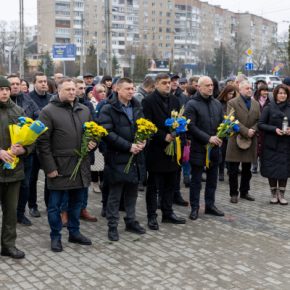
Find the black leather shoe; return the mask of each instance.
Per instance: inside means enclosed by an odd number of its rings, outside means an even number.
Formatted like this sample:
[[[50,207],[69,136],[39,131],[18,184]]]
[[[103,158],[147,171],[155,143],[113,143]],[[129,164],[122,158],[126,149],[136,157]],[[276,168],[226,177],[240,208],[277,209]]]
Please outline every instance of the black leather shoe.
[[[119,234],[117,228],[118,227],[109,227],[108,232],[108,239],[111,241],[118,241],[119,239]]]
[[[241,193],[240,198],[245,199],[249,201],[255,201],[255,198],[248,194],[242,194]]]
[[[21,217],[17,218],[17,222],[20,224],[24,225],[25,226],[31,226],[32,224],[30,220],[24,215]]]
[[[159,230],[159,227],[156,217],[149,217],[148,220],[148,225],[149,229],[154,230]]]
[[[178,217],[174,214],[176,213],[172,213],[171,215],[167,216],[163,216],[162,219],[162,223],[166,223],[179,224],[185,224],[186,222],[186,220],[184,218]]]
[[[125,230],[132,233],[139,234],[145,234],[146,232],[146,230],[140,225],[138,221],[135,221],[131,223],[127,223],[126,226]]]
[[[194,220],[198,219],[198,215],[199,209],[192,209],[190,215],[189,214],[189,219]]]
[[[231,196],[230,201],[232,203],[238,203],[238,196]]]
[[[76,235],[69,235],[68,242],[75,243],[82,245],[92,245],[92,244],[91,240],[80,233]]]
[[[62,240],[54,239],[52,240],[51,241],[51,250],[54,252],[62,252],[63,250],[63,249],[61,241]]]
[[[31,216],[36,218],[41,216],[40,213],[37,208],[31,208],[30,207],[29,212]]]
[[[213,205],[214,206],[209,207],[205,207],[205,214],[208,214],[216,216],[224,216],[224,213],[217,208],[217,207]]]
[[[21,259],[25,257],[25,253],[24,252],[20,250],[15,247],[10,247],[12,248],[2,249],[1,254],[1,256],[7,256],[11,257],[15,259]]]
[[[187,207],[189,203],[188,202],[187,200],[186,202],[180,194],[178,197],[174,199],[173,203],[177,205]]]

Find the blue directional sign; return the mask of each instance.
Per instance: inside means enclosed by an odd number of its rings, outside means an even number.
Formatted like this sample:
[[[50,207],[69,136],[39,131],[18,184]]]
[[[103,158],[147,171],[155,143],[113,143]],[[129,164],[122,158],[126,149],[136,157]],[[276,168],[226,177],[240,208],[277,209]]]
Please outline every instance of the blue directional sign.
[[[245,66],[245,70],[253,70],[254,66],[253,67],[253,63],[249,62],[250,63],[246,63]]]
[[[67,61],[71,60],[75,61],[76,53],[76,48],[75,44],[64,44],[62,45],[53,45],[53,59],[56,60],[60,60]]]

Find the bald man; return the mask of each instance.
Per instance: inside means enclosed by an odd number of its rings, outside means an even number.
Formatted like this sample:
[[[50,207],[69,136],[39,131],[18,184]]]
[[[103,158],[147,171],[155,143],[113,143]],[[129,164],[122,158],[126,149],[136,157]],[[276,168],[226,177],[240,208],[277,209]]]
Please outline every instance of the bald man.
[[[205,196],[205,214],[208,214],[218,216],[224,216],[224,213],[215,206],[215,194],[217,183],[219,159],[219,148],[222,144],[222,140],[216,136],[217,128],[223,119],[223,111],[221,103],[213,97],[213,83],[212,79],[206,76],[201,76],[198,81],[198,91],[191,100],[187,103],[185,111],[185,116],[192,121],[188,126],[188,134],[191,140],[190,163],[192,171],[192,174],[190,186],[190,196],[191,212],[189,216],[190,220],[195,220],[198,218],[200,194],[202,177],[203,170],[206,164],[206,144],[212,144],[213,146],[210,156],[210,167],[206,169],[207,179],[206,177]]]

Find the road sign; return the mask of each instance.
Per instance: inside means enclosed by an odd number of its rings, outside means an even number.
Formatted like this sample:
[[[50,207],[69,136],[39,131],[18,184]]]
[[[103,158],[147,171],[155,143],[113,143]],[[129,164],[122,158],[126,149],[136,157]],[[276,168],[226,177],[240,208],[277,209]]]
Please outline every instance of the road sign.
[[[254,66],[253,67],[253,63],[246,63],[245,66],[245,70],[253,70]]]
[[[53,59],[56,60],[68,61],[71,60],[75,61],[76,53],[76,48],[75,44],[66,44],[62,45],[53,45]]]

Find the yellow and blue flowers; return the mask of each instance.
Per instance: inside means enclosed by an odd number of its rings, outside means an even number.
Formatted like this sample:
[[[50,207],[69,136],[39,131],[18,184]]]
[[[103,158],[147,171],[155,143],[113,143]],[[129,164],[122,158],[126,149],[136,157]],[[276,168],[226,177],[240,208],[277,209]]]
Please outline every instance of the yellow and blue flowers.
[[[101,139],[108,134],[107,130],[103,127],[92,121],[90,122],[85,122],[83,125],[83,133],[82,138],[81,147],[80,151],[76,150],[75,151],[76,153],[79,157],[78,161],[70,177],[70,179],[75,179],[82,161],[87,155],[89,151],[88,146],[89,142],[92,141],[100,142]]]
[[[48,129],[42,122],[38,120],[34,121],[33,119],[26,117],[22,116],[18,118],[18,123],[16,124],[9,125],[9,129],[11,141],[11,144],[19,144],[23,146],[27,146],[33,144],[41,134],[42,134]],[[13,162],[9,163],[4,163],[3,168],[6,169],[14,169],[18,163],[19,162],[19,158],[17,156],[13,156]],[[7,151],[11,153],[10,149]]]
[[[165,153],[173,158],[176,153],[176,159],[178,164],[180,165],[181,154],[181,143],[179,135],[186,132],[187,130],[187,126],[190,122],[190,119],[186,119],[183,115],[184,111],[184,107],[183,106],[179,112],[178,112],[174,110],[171,112],[171,118],[166,119],[165,122],[165,126],[169,128],[171,135],[176,138],[168,144],[165,149]]]
[[[228,138],[232,136],[240,131],[239,121],[234,119],[236,118],[233,116],[234,112],[233,109],[229,114],[230,115],[224,115],[224,119],[222,123],[218,126],[217,131],[217,137],[221,139]],[[214,145],[210,144],[207,144],[206,147],[206,167],[209,168],[210,164],[210,152]]]

